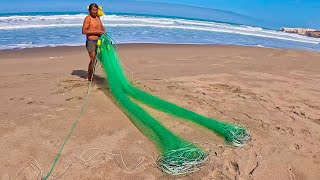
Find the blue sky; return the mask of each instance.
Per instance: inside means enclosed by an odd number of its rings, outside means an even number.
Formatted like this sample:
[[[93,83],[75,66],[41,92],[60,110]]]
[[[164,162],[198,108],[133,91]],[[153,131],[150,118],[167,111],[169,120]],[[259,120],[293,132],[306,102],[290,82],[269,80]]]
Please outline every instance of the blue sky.
[[[134,3],[138,6],[141,5],[140,13],[146,11],[144,4],[147,2],[152,2],[171,3],[194,6],[230,11],[252,17],[264,21],[270,22],[279,26],[302,27],[307,27],[320,29],[320,0],[96,0],[95,2],[100,3],[107,7],[116,7],[109,4],[119,3],[118,4],[129,2]],[[0,12],[33,11],[51,11],[64,9],[77,11],[82,10],[84,6],[93,1],[83,0],[45,0],[41,1],[37,0],[15,0],[5,1],[1,0],[0,5]],[[167,5],[163,6],[157,5],[156,7],[148,9],[148,12],[153,10],[156,12],[161,11],[166,12]],[[128,5],[119,6],[115,10],[119,9],[130,12],[131,10],[132,4]],[[178,9],[183,13],[183,9]]]

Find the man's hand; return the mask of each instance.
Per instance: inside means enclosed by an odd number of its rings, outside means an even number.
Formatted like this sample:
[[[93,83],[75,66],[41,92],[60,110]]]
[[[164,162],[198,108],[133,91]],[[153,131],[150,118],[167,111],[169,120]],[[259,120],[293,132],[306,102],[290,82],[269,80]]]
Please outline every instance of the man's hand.
[[[96,31],[96,33],[95,34],[99,36],[100,36],[106,33],[106,32],[102,30],[100,31]]]

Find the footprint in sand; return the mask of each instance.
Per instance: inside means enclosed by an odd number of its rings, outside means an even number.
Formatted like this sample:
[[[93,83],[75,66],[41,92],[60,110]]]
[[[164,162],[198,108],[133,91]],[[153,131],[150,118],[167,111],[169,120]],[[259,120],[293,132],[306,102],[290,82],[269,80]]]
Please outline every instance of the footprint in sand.
[[[21,97],[19,98],[10,98],[10,101],[22,101],[26,99]]]
[[[225,91],[232,93],[241,93],[244,91],[240,88],[242,87],[232,85],[222,84],[211,84],[209,85],[212,89],[216,90]]]
[[[166,87],[171,90],[173,89],[177,89],[179,88],[173,85],[169,85],[169,86]]]
[[[248,176],[253,175],[254,171],[258,168],[259,164],[259,162],[257,158],[257,154],[256,151],[252,150],[251,150],[247,159],[243,166],[245,166],[240,168],[243,169],[243,174],[248,175]]]
[[[276,131],[283,135],[288,134],[292,135],[293,136],[294,136],[293,131],[293,129],[289,127],[285,127],[275,126],[275,130],[278,130]]]
[[[30,101],[26,104],[30,105],[35,103],[35,101]]]
[[[48,119],[56,119],[58,116],[50,114],[47,115]]]
[[[270,124],[266,123],[262,123],[261,126],[263,130],[269,130],[270,128]]]
[[[291,112],[298,116],[302,118],[307,118],[306,115],[306,113],[302,111],[300,107],[298,106],[289,106],[289,107],[291,110]]]
[[[298,144],[295,143],[289,147],[291,151],[296,151],[300,149],[302,147]]]
[[[312,137],[311,132],[310,134],[309,130],[305,129],[303,129],[302,128],[301,133],[305,138]]]
[[[315,119],[312,121],[320,125],[320,119]]]
[[[83,98],[78,96],[74,97],[68,98],[66,98],[66,101],[70,101],[79,100],[83,100]]]
[[[288,176],[290,180],[297,180],[297,179],[292,167],[290,165],[288,168]]]
[[[21,74],[18,76],[28,76],[32,74],[30,74]]]
[[[80,80],[66,79],[68,80],[64,80],[60,82],[57,86],[56,92],[50,93],[53,94],[59,94],[66,93],[66,92],[74,90],[74,88],[83,87],[83,86],[87,87],[87,83],[81,82],[78,81]]]
[[[66,109],[64,108],[59,107],[61,108],[56,108],[55,111],[60,112],[60,111],[64,111]]]

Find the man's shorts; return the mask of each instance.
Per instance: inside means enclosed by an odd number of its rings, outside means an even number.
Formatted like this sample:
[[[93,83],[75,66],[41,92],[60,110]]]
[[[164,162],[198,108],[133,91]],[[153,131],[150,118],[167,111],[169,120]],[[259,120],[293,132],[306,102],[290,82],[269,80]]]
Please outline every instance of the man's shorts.
[[[86,40],[86,46],[87,50],[89,53],[95,51],[96,51],[97,44],[97,40]]]

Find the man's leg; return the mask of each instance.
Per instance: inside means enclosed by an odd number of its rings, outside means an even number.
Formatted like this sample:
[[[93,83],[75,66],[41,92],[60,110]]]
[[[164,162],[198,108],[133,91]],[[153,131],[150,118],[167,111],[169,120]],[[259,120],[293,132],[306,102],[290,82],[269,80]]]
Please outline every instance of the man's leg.
[[[94,62],[95,62],[96,52],[94,51],[90,52],[89,51],[90,62],[88,68],[88,74],[87,79],[90,80],[91,80],[92,77],[93,79],[92,75],[93,77]]]

